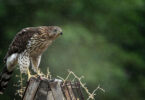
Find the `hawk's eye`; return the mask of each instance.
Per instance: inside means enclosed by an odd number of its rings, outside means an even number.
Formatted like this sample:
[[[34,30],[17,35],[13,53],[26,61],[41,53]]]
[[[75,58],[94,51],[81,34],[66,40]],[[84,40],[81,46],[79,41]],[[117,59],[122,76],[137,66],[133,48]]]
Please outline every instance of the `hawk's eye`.
[[[57,29],[54,29],[54,32],[57,32]]]

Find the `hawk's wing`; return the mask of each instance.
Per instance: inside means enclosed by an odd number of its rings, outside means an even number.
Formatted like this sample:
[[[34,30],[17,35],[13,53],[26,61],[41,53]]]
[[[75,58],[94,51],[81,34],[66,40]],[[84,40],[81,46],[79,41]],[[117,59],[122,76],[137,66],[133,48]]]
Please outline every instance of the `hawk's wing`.
[[[38,28],[32,27],[28,28],[23,29],[19,32],[17,34],[10,45],[7,53],[4,59],[4,63],[6,61],[7,57],[8,57],[12,54],[15,53],[19,53],[23,52],[26,48],[28,42],[32,36],[36,33],[37,33],[38,30],[36,29]]]

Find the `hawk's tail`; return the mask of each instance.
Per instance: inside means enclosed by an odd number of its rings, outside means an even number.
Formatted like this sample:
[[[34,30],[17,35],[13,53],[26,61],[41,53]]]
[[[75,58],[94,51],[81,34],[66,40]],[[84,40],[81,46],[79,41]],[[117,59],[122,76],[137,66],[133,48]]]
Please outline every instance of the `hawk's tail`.
[[[13,71],[9,72],[11,71],[8,71],[7,67],[5,66],[2,71],[0,75],[0,94],[3,94],[3,92],[7,86],[8,83],[11,78]]]

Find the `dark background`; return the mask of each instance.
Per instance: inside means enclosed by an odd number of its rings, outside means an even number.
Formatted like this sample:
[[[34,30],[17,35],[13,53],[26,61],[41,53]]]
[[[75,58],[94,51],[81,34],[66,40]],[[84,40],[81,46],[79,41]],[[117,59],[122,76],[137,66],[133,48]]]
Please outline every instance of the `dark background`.
[[[82,81],[86,82],[86,83],[90,91],[94,89],[99,85],[107,92],[96,91],[96,100],[145,100],[145,56],[145,16],[145,1],[141,0],[0,0],[0,67],[1,70],[3,67],[3,59],[8,49],[8,47],[17,32],[23,28],[33,26],[52,25],[56,25],[60,26],[63,30],[63,35],[54,42],[52,46],[50,46],[43,56],[40,68],[45,74],[48,66],[53,77],[59,76],[66,77],[67,75],[67,69],[69,69],[76,73],[79,76],[83,75],[86,78]],[[17,84],[19,79],[15,78],[15,74],[19,74],[19,70],[17,69],[14,74],[12,79],[4,95],[0,96],[0,100],[15,100],[13,99],[19,100],[20,99],[18,95],[14,95],[17,89],[13,84]]]

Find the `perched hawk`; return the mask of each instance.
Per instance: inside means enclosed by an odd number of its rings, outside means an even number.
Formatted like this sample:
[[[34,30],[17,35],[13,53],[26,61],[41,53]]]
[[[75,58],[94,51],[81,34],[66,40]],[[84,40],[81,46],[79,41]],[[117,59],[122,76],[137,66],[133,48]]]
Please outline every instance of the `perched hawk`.
[[[60,35],[62,35],[62,30],[60,27],[56,26],[42,26],[38,27],[30,27],[22,29],[20,32],[18,32],[14,39],[9,47],[8,51],[4,59],[5,65],[5,66],[1,74],[0,75],[0,93],[2,94],[4,89],[5,89],[12,75],[12,73],[16,65],[18,64],[20,68],[21,73],[27,73],[27,71],[30,65],[31,62],[32,66],[32,69],[37,73],[41,58],[41,57],[43,53],[53,41],[54,40]]]

